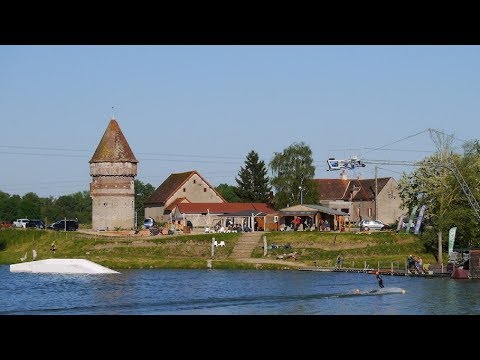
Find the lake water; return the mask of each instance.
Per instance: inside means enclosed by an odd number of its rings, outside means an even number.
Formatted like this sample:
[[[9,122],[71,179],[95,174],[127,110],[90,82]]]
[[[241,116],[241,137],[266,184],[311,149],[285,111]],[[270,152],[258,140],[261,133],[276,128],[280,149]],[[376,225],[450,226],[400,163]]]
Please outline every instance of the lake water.
[[[480,314],[480,280],[454,280],[447,278],[421,278],[397,276],[383,276],[385,288],[381,292],[367,293],[371,290],[379,290],[374,275],[350,273],[331,273],[302,271],[190,270],[159,270],[155,269],[121,270],[121,274],[86,275],[10,273],[8,265],[0,267],[0,314],[57,315],[146,315],[183,314],[190,315],[341,315],[386,314],[391,315]],[[358,287],[363,294],[353,294]]]

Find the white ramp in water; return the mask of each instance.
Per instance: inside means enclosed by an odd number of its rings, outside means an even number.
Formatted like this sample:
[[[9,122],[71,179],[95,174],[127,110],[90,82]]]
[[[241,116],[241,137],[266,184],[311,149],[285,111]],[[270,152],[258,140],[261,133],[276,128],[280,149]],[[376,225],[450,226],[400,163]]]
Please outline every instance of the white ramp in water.
[[[54,273],[77,274],[97,274],[120,273],[85,259],[46,259],[42,260],[14,264],[10,265],[10,272],[19,272],[42,273]]]

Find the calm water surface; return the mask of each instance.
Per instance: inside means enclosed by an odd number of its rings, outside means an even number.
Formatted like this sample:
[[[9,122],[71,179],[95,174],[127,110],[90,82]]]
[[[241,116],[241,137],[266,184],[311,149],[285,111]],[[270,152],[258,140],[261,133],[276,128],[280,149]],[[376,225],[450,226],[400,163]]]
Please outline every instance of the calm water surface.
[[[378,289],[374,275],[349,273],[330,273],[299,271],[193,270],[121,270],[122,274],[85,275],[11,273],[8,265],[0,267],[0,314],[60,314],[64,315],[113,314],[141,315],[148,314],[169,314],[288,315],[335,315],[390,314],[395,315],[480,314],[480,280],[458,280],[384,276],[385,292],[367,293],[373,289]],[[356,288],[365,293],[358,295],[353,293]]]

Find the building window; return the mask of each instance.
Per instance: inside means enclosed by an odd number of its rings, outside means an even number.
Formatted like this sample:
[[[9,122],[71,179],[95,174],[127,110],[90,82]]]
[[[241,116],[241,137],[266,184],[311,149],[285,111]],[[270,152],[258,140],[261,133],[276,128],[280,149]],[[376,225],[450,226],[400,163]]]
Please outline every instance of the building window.
[[[202,189],[204,190],[205,193],[207,190],[207,188]]]
[[[372,215],[372,208],[368,208],[368,216],[371,217]]]
[[[196,184],[196,179],[193,179],[193,183]]]
[[[107,206],[107,203],[102,204],[105,206]]]
[[[183,188],[183,192],[186,192],[186,188]]]
[[[349,209],[347,208],[342,208],[341,211],[345,213],[349,214]]]

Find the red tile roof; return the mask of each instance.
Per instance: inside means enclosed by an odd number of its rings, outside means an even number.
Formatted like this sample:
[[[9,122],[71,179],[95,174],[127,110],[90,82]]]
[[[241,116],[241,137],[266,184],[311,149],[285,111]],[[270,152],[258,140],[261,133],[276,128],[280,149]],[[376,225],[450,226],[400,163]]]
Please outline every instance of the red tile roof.
[[[115,119],[111,119],[97,148],[89,163],[106,162],[125,162],[138,163],[138,161],[135,157],[130,147],[117,122]]]
[[[207,214],[207,208],[209,213],[215,214],[219,214],[232,213],[243,211],[251,211],[255,213],[263,212],[268,214],[277,212],[273,208],[269,207],[266,203],[180,203],[177,205],[180,212],[185,214],[192,213],[198,214],[203,213]]]
[[[360,180],[352,180],[350,187],[356,186],[360,186],[361,190],[357,192],[353,198],[353,201],[367,201],[374,200],[375,196],[375,179],[364,179]],[[377,193],[380,193],[390,179],[391,178],[377,178]]]
[[[317,184],[320,196],[320,200],[325,200],[342,199],[346,196],[348,185],[349,187],[350,180],[336,179],[313,179]]]
[[[375,179],[354,179],[350,180],[336,179],[313,179],[317,183],[320,196],[320,200],[349,200],[351,191],[355,194],[352,200],[355,201],[363,201],[374,200],[375,188]],[[377,178],[377,192],[380,192],[391,178]],[[356,193],[353,189],[358,190]]]

